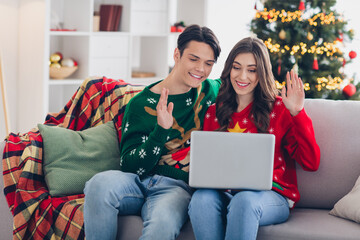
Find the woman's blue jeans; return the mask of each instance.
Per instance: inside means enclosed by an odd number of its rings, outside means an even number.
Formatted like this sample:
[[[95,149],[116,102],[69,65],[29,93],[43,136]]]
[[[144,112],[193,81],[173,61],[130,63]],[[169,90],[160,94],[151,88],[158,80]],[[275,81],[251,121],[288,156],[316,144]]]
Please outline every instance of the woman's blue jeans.
[[[238,192],[233,195],[224,191],[208,189],[199,189],[193,195],[189,207],[189,214],[196,239],[201,240],[220,240],[224,239],[249,240],[254,240],[256,239],[259,226],[281,223],[287,220],[289,215],[289,205],[286,198],[273,191],[242,191]]]
[[[87,240],[96,239],[115,239],[117,234],[118,220],[118,215],[141,215],[144,223],[141,239],[175,239],[179,234],[181,228],[188,218],[187,212],[192,192],[191,188],[183,181],[157,175],[151,176],[142,180],[135,174],[118,171],[106,171],[95,175],[86,183],[84,191],[85,195],[84,212],[85,235]]]

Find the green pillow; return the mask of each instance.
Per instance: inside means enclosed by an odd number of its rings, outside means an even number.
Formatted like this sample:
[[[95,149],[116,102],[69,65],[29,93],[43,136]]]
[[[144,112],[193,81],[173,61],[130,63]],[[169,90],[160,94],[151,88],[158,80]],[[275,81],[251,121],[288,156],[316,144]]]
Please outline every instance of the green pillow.
[[[95,174],[104,171],[113,169],[120,170],[120,154],[118,136],[113,121],[81,131],[75,131],[68,129],[55,126],[49,126],[38,123],[38,127],[43,138],[43,169],[46,183],[48,187],[49,191],[52,196],[64,196],[78,194],[82,194],[86,182]]]

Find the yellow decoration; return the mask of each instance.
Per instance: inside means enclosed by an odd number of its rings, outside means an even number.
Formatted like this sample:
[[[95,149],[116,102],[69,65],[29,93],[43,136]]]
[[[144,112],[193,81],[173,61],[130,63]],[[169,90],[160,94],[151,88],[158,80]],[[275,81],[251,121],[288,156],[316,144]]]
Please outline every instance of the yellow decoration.
[[[301,21],[305,20],[302,18],[303,12],[303,11],[298,10],[293,12],[289,11],[285,11],[284,9],[280,11],[278,10],[272,9],[268,11],[267,8],[264,8],[264,11],[258,11],[255,16],[257,18],[262,18],[270,23],[277,21],[279,17],[283,23],[286,22],[290,22],[294,20]],[[311,18],[306,20],[307,21],[308,21],[310,25],[315,26],[319,24],[324,25],[335,24],[336,21],[341,22],[345,21],[341,18],[336,19],[333,13],[331,11],[331,13],[327,15],[321,12],[317,14]]]
[[[52,63],[56,63],[60,61],[61,59],[61,55],[57,53],[53,53],[55,54],[51,54],[50,59],[50,60]]]
[[[281,90],[285,85],[285,81],[284,80],[281,84],[278,80],[275,81],[276,87],[276,88]]]
[[[316,54],[319,55],[326,54],[326,56],[331,56],[336,53],[341,53],[341,51],[337,46],[337,40],[332,43],[325,42],[319,45],[319,43],[315,41],[315,44],[311,46],[307,46],[307,44],[302,42],[301,41],[298,45],[294,45],[290,48],[287,44],[282,49],[279,43],[273,43],[273,41],[270,37],[268,40],[264,41],[264,43],[267,47],[271,53],[280,53],[278,52],[285,53],[286,51],[290,51],[290,54],[293,55],[300,53],[302,56],[306,53]]]
[[[51,62],[50,67],[61,68],[61,67],[60,63],[54,62],[56,63],[52,63]]]
[[[310,42],[313,38],[313,35],[309,32],[308,31],[307,38]]]
[[[315,86],[315,88],[319,91],[320,91],[324,88],[328,89],[329,90],[341,89],[341,88],[343,81],[344,80],[339,77],[332,78],[330,75],[328,78],[323,77],[319,78],[317,78],[317,83]]]
[[[286,31],[285,33],[284,29],[282,29],[279,34],[279,38],[283,40],[286,39]]]
[[[240,128],[239,123],[237,122],[234,128],[230,129],[232,128],[228,128],[228,132],[243,133],[246,129],[245,127],[244,129]]]

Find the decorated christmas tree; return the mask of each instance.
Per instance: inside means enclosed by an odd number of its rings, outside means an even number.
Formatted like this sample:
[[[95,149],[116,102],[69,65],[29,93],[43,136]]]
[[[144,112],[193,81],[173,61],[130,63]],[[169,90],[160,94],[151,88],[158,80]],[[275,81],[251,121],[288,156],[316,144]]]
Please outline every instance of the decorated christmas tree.
[[[274,74],[278,87],[281,88],[284,83],[286,72],[293,69],[297,72],[304,82],[306,97],[311,98],[346,99],[360,99],[360,84],[355,87],[354,80],[354,76],[347,76],[344,72],[346,65],[352,61],[356,56],[356,52],[345,50],[345,44],[353,39],[353,30],[347,28],[347,23],[343,17],[333,8],[337,0],[289,0],[285,1],[273,0],[258,0],[255,5],[256,11],[256,15],[251,24],[251,30],[259,38],[263,40],[269,50]]]

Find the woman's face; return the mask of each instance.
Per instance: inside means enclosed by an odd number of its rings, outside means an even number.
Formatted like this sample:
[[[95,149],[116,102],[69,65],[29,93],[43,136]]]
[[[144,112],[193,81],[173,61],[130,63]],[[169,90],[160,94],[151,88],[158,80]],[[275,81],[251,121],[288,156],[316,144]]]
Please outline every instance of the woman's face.
[[[256,59],[252,53],[240,53],[235,57],[230,74],[230,79],[233,87],[240,101],[242,98],[253,99],[255,87],[256,87],[259,81],[258,79]]]

